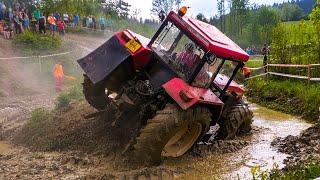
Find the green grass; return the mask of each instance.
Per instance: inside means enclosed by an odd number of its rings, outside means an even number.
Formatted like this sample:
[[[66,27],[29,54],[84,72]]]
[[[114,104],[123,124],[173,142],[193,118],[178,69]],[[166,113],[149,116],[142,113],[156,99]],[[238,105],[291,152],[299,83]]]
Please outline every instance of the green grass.
[[[247,61],[246,65],[251,68],[262,67],[263,65],[263,57],[253,57],[255,58],[250,58],[248,62]]]
[[[310,160],[306,162],[298,164],[298,165],[288,167],[282,170],[280,169],[276,166],[270,171],[265,171],[259,172],[259,167],[256,167],[252,168],[252,173],[253,179],[270,180],[303,180],[314,179],[318,177],[320,177],[320,163],[316,161],[312,161]]]
[[[271,80],[261,79],[252,79],[247,82],[247,86],[248,90],[247,94],[248,98],[252,101],[266,106],[273,109],[282,111],[283,112],[296,115],[301,115],[305,118],[312,121],[316,121],[319,117],[320,95],[320,85],[315,83],[309,85],[306,83],[297,81],[281,80]]]

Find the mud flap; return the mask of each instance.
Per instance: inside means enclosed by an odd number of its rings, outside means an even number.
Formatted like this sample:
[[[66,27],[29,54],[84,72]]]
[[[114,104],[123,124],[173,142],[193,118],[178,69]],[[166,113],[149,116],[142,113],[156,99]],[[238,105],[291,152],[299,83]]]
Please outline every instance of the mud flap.
[[[114,36],[111,38],[105,43],[85,57],[81,59],[78,60],[78,63],[93,83],[96,83],[104,79],[112,72],[123,62],[131,56],[130,52],[124,47],[116,36]]]

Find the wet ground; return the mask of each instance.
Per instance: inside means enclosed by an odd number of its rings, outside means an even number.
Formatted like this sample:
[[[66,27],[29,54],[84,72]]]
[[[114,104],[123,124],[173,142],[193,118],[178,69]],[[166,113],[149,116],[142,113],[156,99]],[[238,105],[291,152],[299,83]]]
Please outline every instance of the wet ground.
[[[255,166],[259,166],[263,169],[271,169],[274,164],[278,164],[280,168],[284,166],[283,161],[288,155],[281,153],[271,146],[271,142],[278,137],[285,137],[289,135],[297,135],[303,130],[311,126],[311,125],[297,118],[261,107],[254,105],[250,105],[255,114],[252,133],[248,135],[229,141],[220,141],[208,147],[198,147],[202,155],[202,157],[189,153],[181,158],[173,159],[165,159],[162,165],[158,167],[132,169],[125,167],[118,167],[113,163],[116,159],[104,156],[83,154],[72,151],[56,152],[33,152],[27,148],[18,147],[10,144],[9,142],[0,141],[0,173],[0,179],[13,178],[17,177],[26,178],[44,178],[48,177],[57,178],[70,178],[72,179],[81,177],[92,178],[99,178],[103,177],[107,179],[127,178],[128,179],[153,177],[151,178],[166,179],[176,178],[187,179],[251,179],[251,168]]]
[[[183,161],[178,164],[192,164],[192,170],[188,171],[180,177],[186,178],[197,179],[200,177],[204,179],[238,179],[236,178],[245,179],[252,179],[251,168],[257,166],[261,167],[261,170],[270,170],[276,163],[280,168],[284,166],[283,160],[287,157],[287,154],[281,153],[271,146],[271,142],[277,137],[285,137],[289,135],[297,135],[312,125],[298,118],[268,109],[255,105],[251,105],[251,108],[254,112],[254,118],[252,135],[239,138],[236,140],[249,142],[249,145],[238,151],[230,153],[214,153],[203,158],[195,159],[187,159]]]

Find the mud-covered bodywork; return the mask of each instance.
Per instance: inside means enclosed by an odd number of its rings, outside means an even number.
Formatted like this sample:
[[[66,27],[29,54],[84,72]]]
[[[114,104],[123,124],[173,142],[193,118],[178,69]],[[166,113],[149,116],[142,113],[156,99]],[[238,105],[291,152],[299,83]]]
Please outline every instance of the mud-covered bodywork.
[[[97,49],[82,59],[78,60],[79,65],[81,66],[84,71],[92,81],[93,83],[97,83],[105,78],[121,64],[127,60],[131,60],[130,61],[132,68],[128,69],[143,69],[150,59],[151,53],[150,49],[146,46],[149,39],[144,37],[129,30],[125,30],[117,33]],[[142,46],[134,52],[132,52],[126,47],[126,43],[135,38],[137,41]]]

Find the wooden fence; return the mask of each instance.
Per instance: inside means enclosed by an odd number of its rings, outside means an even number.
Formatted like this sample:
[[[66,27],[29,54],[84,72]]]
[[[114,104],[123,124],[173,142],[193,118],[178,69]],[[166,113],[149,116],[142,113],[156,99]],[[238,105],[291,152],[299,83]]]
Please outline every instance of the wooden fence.
[[[248,68],[252,71],[264,70],[264,72],[253,76],[246,79],[251,79],[263,76],[269,77],[271,75],[284,77],[297,79],[308,80],[308,82],[313,81],[320,81],[320,77],[312,77],[312,75],[311,73],[313,68],[319,66],[320,66],[320,64],[299,65],[288,64],[266,64],[268,65],[256,68]],[[291,68],[305,68],[307,71],[307,75],[305,76],[296,75],[277,72],[272,72],[270,69],[270,67],[274,67]]]

